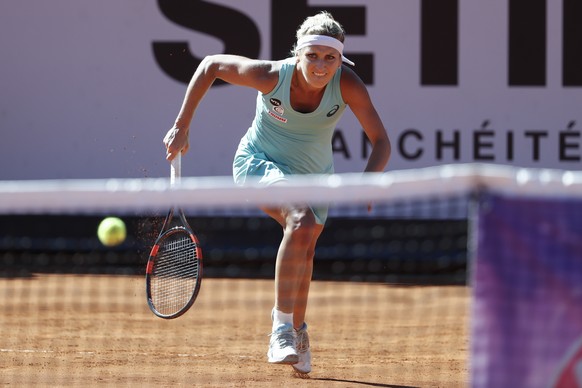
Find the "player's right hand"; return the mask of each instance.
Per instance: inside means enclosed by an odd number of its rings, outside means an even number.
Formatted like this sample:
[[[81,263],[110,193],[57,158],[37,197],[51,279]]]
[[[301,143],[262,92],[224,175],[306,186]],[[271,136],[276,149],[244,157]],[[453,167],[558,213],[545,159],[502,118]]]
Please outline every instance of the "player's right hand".
[[[183,130],[178,128],[175,126],[168,131],[163,140],[163,142],[166,148],[166,159],[169,161],[173,160],[181,151],[184,155],[189,149],[189,138],[188,134],[189,130]]]

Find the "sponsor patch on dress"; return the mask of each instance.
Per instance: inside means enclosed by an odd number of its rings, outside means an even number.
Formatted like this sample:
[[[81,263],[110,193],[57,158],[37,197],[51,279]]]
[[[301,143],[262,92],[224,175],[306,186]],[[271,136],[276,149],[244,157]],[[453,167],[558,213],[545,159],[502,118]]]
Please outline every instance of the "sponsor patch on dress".
[[[279,121],[285,123],[287,122],[287,119],[279,116],[274,113],[270,111],[269,110],[269,115]]]

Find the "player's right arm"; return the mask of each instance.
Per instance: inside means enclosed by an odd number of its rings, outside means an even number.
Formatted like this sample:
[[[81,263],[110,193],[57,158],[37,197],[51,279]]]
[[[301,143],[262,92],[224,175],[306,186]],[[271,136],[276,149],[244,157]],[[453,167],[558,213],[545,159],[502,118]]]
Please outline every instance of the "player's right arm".
[[[181,151],[186,152],[189,146],[188,141],[188,133],[191,121],[200,102],[217,78],[231,84],[250,87],[266,94],[277,85],[280,62],[249,59],[241,56],[220,54],[205,57],[196,70],[189,84],[180,110],[173,127],[169,130],[164,139],[167,151],[166,159],[171,160]]]

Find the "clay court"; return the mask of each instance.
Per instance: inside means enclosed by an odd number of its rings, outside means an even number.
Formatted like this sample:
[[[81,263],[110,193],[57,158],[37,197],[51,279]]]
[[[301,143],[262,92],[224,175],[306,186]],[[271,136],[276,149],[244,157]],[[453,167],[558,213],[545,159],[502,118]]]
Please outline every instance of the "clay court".
[[[143,276],[30,274],[26,276],[0,278],[0,325],[3,334],[0,346],[0,384],[7,386],[165,386],[240,387],[462,387],[468,386],[468,315],[470,292],[467,286],[410,286],[369,283],[315,281],[312,286],[308,317],[313,355],[313,370],[308,379],[295,376],[289,366],[271,365],[266,362],[273,282],[269,280],[205,279],[198,299],[191,310],[176,320],[165,320],[155,317],[146,305]]]

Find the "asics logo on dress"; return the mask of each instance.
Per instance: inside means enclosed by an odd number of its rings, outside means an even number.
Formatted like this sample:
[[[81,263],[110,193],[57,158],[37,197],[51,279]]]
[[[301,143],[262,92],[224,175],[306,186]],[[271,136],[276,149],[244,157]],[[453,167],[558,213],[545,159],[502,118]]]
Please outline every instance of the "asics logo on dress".
[[[337,105],[334,105],[332,109],[327,113],[327,117],[332,117],[339,109],[339,105],[335,104]]]

